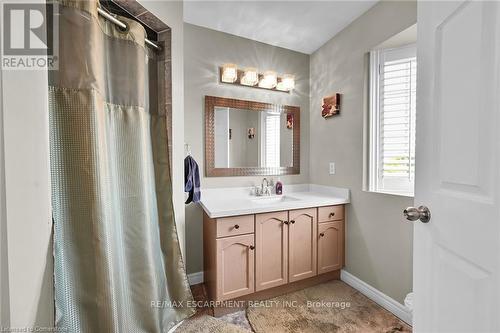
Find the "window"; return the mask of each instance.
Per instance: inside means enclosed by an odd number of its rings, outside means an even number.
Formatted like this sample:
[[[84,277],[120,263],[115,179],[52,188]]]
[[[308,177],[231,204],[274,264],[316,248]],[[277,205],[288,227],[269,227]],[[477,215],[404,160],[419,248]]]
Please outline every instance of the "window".
[[[378,50],[370,52],[370,110],[369,187],[370,191],[402,195],[413,196],[414,190],[415,146],[415,132],[417,64],[416,57],[416,47],[413,45],[400,48]]]
[[[280,167],[280,121],[281,117],[279,112],[274,112],[266,111],[268,112],[261,112],[262,118],[263,137],[262,144],[263,166],[268,167]]]

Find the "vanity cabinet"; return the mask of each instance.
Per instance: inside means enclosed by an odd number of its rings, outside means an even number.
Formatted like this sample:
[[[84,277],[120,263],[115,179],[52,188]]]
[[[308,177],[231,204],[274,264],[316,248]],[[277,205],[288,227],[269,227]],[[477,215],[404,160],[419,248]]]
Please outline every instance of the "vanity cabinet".
[[[220,277],[217,281],[217,299],[224,300],[234,298],[254,292],[254,254],[255,250],[253,233],[247,235],[243,235],[217,239],[216,244],[217,248],[216,252],[217,258],[217,276]]]
[[[316,259],[317,253],[317,208],[294,210],[289,212],[289,283],[317,275],[317,263]]]
[[[320,274],[336,270],[341,269],[343,265],[343,221],[334,221],[332,222],[326,222],[318,224],[318,274]]]
[[[225,300],[234,298],[255,292],[255,246],[254,227],[255,215],[245,215],[212,219],[204,214],[203,240],[204,262],[204,282],[206,285],[209,298],[213,300]]]
[[[318,226],[318,274],[321,274],[341,269],[343,267],[344,259],[344,239],[345,235],[344,230],[344,206],[330,206],[328,207],[322,207],[318,208],[318,217],[319,221]]]
[[[218,218],[211,218],[204,214],[204,281],[206,285],[209,299],[219,301],[252,296],[272,297],[281,293],[337,278],[344,263],[344,205],[320,207]]]
[[[255,220],[255,240],[256,248],[260,250],[256,252],[256,277],[255,281],[256,291],[260,291],[266,289],[279,286],[288,283],[288,246],[289,232],[288,211],[257,214]]]

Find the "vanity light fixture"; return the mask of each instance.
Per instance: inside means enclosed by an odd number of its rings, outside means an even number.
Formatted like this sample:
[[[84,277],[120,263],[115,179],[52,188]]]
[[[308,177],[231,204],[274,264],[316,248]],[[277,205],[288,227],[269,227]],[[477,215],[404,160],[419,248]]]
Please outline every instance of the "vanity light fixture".
[[[238,70],[236,64],[227,63],[223,65],[222,70],[221,81],[224,82],[229,83],[233,83],[237,80],[238,76]]]
[[[241,85],[251,86],[255,86],[259,81],[259,77],[258,70],[255,68],[246,68],[244,72],[244,74],[240,81]]]
[[[243,86],[277,91],[288,92],[292,91],[295,87],[295,77],[291,74],[285,74],[280,78],[275,71],[269,70],[263,73],[259,73],[257,69],[253,67],[249,67],[242,70],[238,69],[237,64],[227,63],[219,67],[219,79],[221,83],[225,83]]]

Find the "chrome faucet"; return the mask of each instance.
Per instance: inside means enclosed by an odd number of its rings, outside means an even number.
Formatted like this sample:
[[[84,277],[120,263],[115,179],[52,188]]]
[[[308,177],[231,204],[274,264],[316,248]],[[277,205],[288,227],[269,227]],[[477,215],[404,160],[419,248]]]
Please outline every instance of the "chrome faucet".
[[[262,193],[264,193],[264,189],[266,189],[266,191],[269,185],[269,183],[267,179],[267,178],[264,177],[261,183],[261,189]],[[264,187],[264,180],[266,183],[266,187]]]
[[[268,182],[267,178],[263,178],[260,188],[257,185],[255,188],[255,195],[258,196],[265,196],[263,195],[270,196],[271,194],[271,190],[269,184],[269,180]],[[264,186],[264,181],[266,184],[266,186]]]

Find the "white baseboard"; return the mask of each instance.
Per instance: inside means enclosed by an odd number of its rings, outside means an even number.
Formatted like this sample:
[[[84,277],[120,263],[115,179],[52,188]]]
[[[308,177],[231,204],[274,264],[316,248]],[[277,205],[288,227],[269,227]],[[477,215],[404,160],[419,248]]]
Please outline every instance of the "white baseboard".
[[[341,270],[341,280],[366,296],[384,308],[389,311],[402,320],[412,326],[412,313],[403,305],[370,285],[344,270]]]
[[[188,275],[188,280],[190,285],[194,285],[199,284],[203,282],[203,271],[198,272],[189,274]]]

